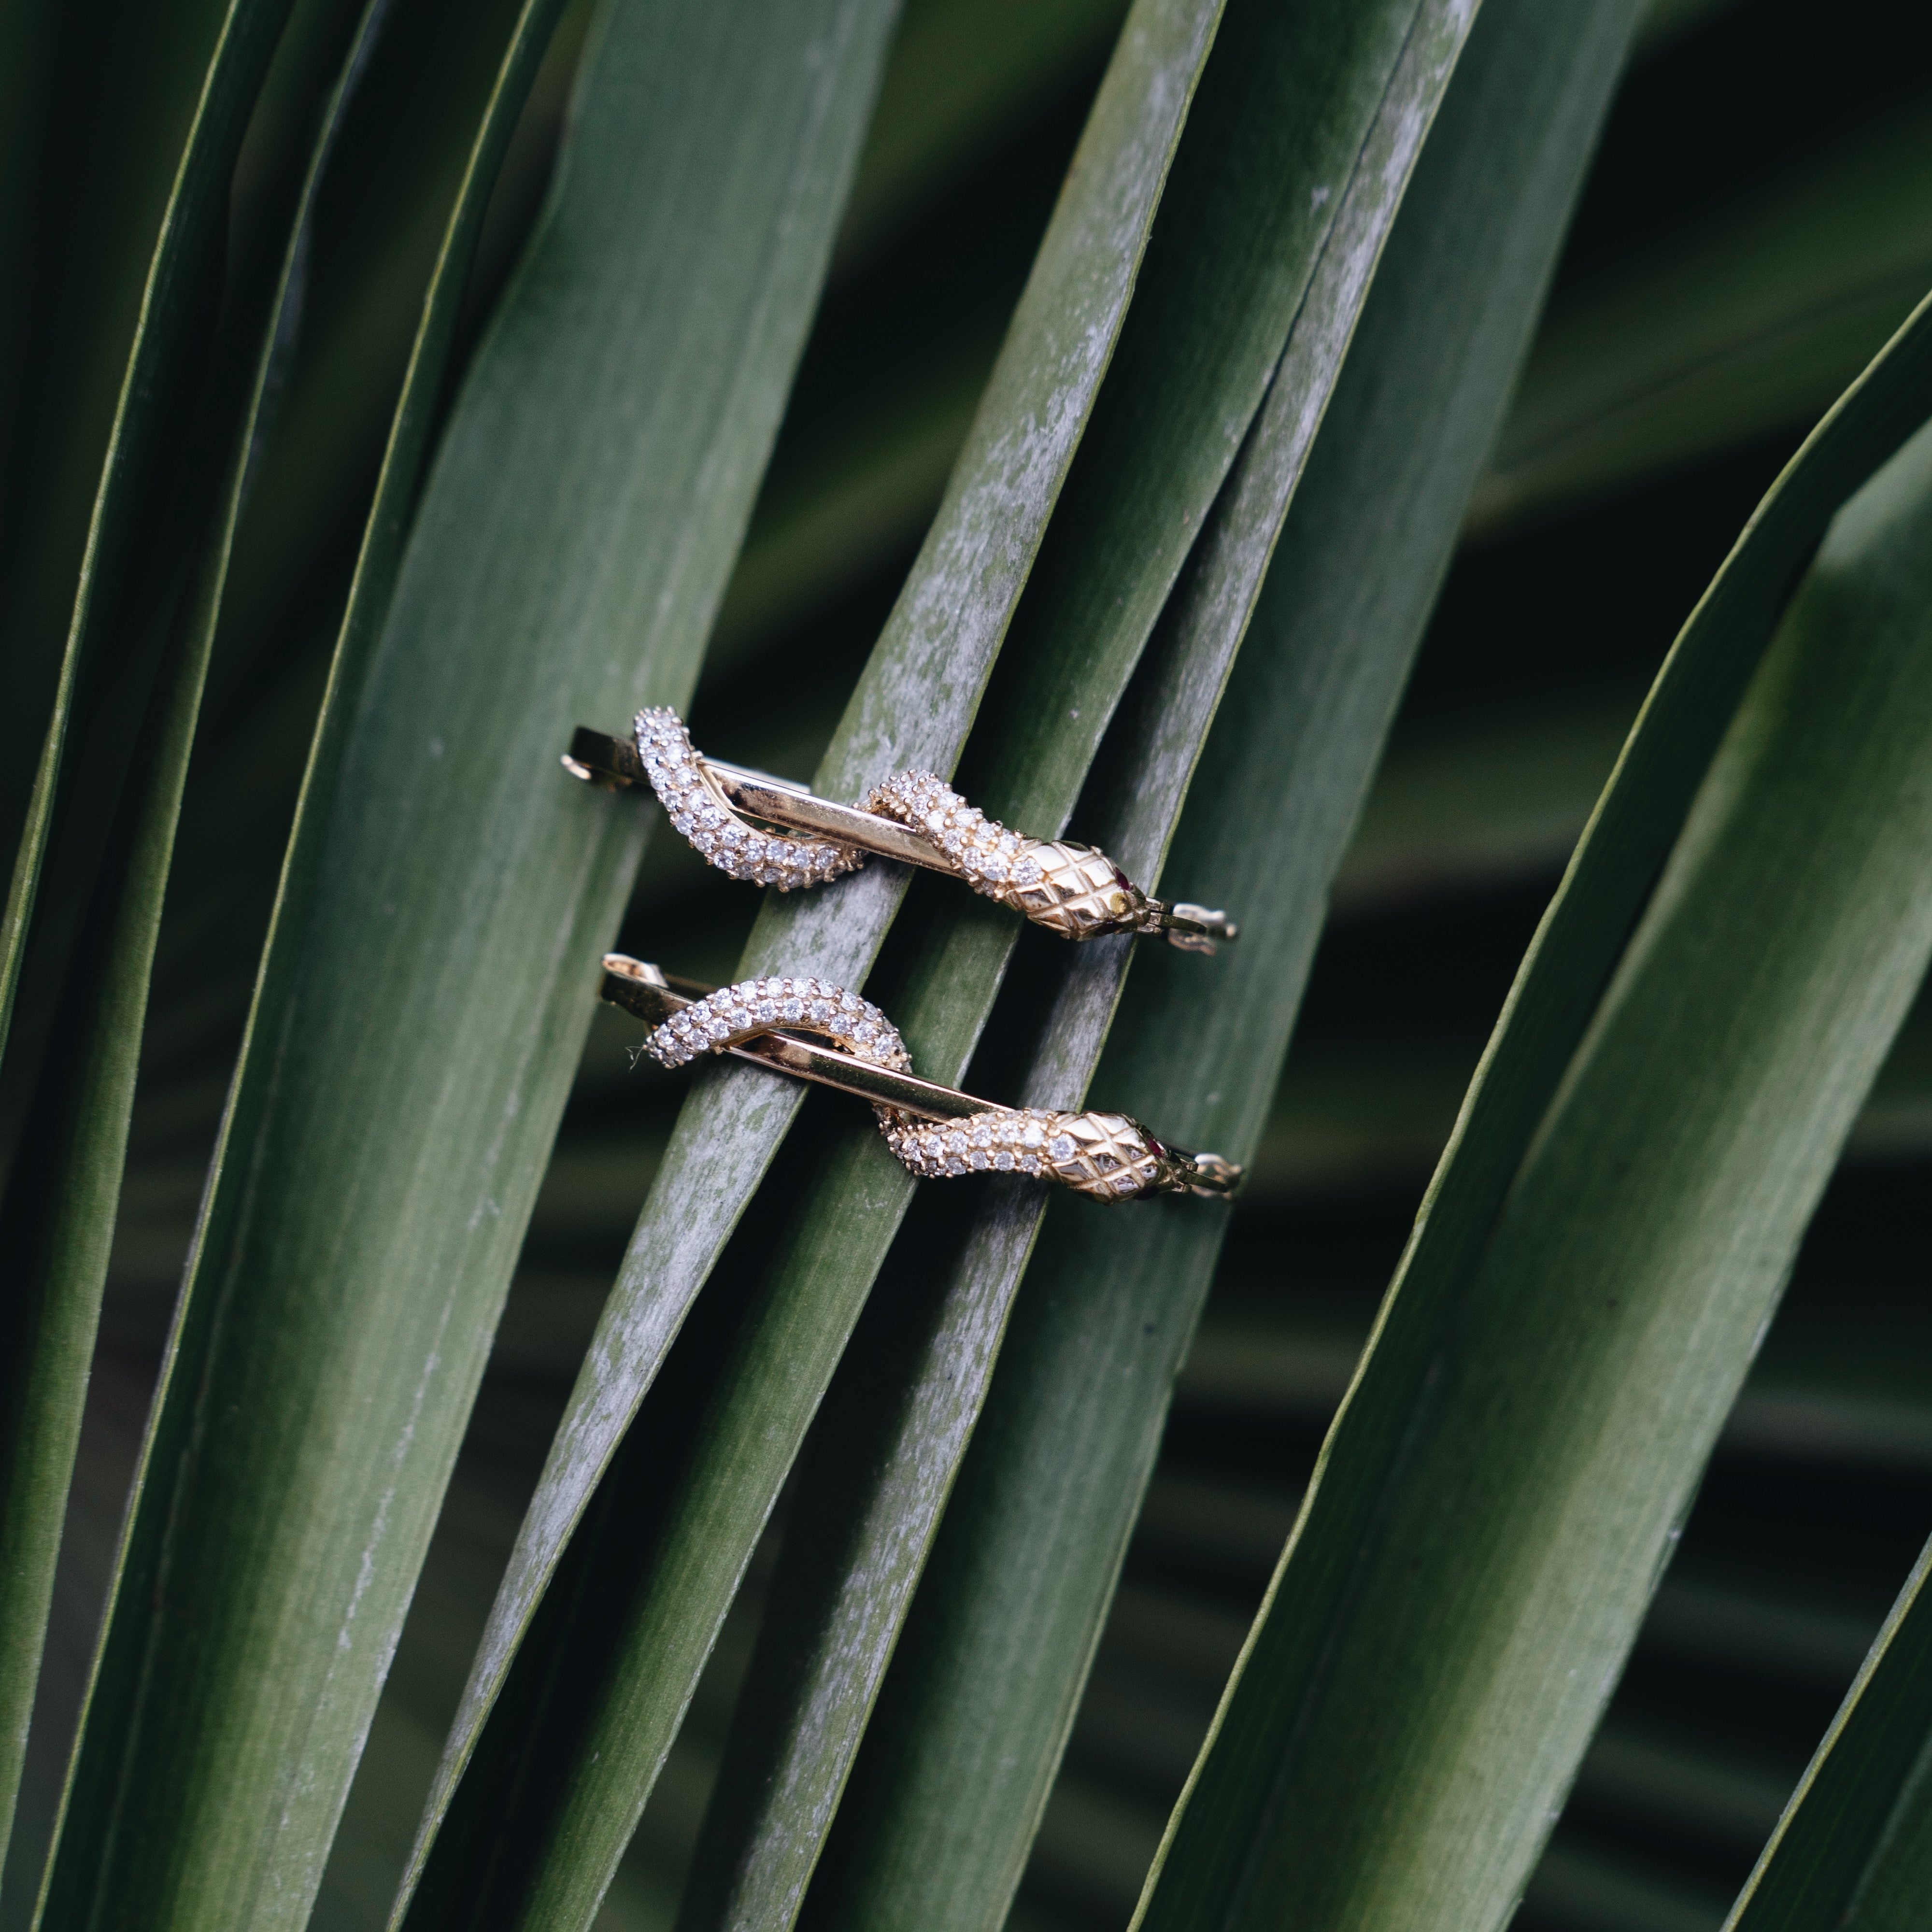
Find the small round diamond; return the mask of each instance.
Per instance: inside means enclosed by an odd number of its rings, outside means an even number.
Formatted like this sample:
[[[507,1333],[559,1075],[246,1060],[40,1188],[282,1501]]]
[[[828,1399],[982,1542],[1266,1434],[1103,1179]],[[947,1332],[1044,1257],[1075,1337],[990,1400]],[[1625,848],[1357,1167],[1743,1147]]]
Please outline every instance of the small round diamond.
[[[1074,1143],[1069,1136],[1064,1133],[1055,1136],[1048,1144],[1047,1152],[1050,1158],[1056,1161],[1062,1161],[1070,1158],[1074,1152]]]
[[[862,863],[862,854],[801,838],[769,838],[748,832],[736,822],[728,804],[706,782],[682,722],[674,712],[662,709],[638,713],[634,738],[647,777],[676,826],[704,857],[734,878],[789,889],[836,878]]]

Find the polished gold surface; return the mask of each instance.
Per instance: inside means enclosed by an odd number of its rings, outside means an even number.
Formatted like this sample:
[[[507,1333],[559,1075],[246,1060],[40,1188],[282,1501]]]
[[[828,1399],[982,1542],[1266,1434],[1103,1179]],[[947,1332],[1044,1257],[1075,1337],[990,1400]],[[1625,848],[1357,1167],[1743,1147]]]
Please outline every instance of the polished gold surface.
[[[954,870],[942,854],[901,824],[872,812],[818,797],[806,788],[717,760],[704,760],[736,809],[751,817],[843,843],[876,855],[944,872]]]
[[[1166,1144],[1128,1116],[1100,1112],[1008,1108],[914,1076],[896,1030],[875,1006],[816,980],[763,979],[722,989],[666,976],[656,965],[616,953],[605,956],[602,997],[652,1028],[646,1050],[665,1065],[683,1064],[703,1052],[728,1053],[782,1073],[846,1092],[872,1102],[892,1152],[915,1174],[934,1179],[978,1172],[1013,1172],[1053,1180],[1093,1198],[1112,1202],[1163,1192],[1226,1196],[1240,1185],[1241,1169],[1214,1154],[1192,1154]]]
[[[678,828],[708,861],[736,878],[788,890],[824,883],[875,855],[952,875],[1063,937],[1078,940],[1114,932],[1157,934],[1180,949],[1211,953],[1238,932],[1224,913],[1187,902],[1168,905],[1144,893],[1103,854],[1090,846],[1023,837],[988,819],[932,773],[898,772],[876,787],[862,808],[820,799],[804,786],[696,753],[676,714],[661,709],[639,713],[634,742],[580,727],[562,763],[574,776],[613,791],[645,783],[656,791]]]

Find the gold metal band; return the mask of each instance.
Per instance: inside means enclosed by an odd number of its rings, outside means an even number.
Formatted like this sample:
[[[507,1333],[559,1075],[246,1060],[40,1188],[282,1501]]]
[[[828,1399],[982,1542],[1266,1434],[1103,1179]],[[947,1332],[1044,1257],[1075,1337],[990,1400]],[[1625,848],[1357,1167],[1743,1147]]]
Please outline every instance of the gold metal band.
[[[1128,1116],[1092,1112],[1009,1108],[916,1077],[896,1028],[872,1003],[814,979],[760,978],[720,989],[665,976],[656,966],[619,954],[605,955],[602,997],[652,1027],[644,1050],[668,1067],[685,1064],[704,1053],[730,1053],[794,1077],[855,1094],[872,1102],[892,1151],[916,1175],[938,1178],[977,1172],[1015,1172],[1055,1181],[1090,1198],[1111,1202],[1166,1192],[1226,1196],[1240,1184],[1241,1168],[1213,1154],[1193,1154],[1165,1144]]]
[[[784,890],[820,884],[858,867],[868,853],[952,875],[1064,937],[1078,940],[1118,932],[1159,934],[1181,949],[1211,953],[1238,932],[1224,913],[1188,903],[1168,905],[1144,893],[1105,855],[1090,846],[1024,838],[986,818],[932,773],[898,772],[877,786],[862,808],[820,799],[803,786],[697,754],[677,715],[662,708],[638,714],[634,743],[580,728],[562,763],[574,776],[612,791],[644,782],[656,791],[676,826],[708,861],[734,877]]]

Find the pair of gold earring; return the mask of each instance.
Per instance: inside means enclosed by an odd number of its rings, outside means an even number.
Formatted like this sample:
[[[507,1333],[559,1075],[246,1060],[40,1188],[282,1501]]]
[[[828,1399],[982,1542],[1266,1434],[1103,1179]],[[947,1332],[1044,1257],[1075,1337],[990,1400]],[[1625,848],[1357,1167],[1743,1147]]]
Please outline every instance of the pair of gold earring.
[[[949,874],[1065,938],[1082,940],[1110,934],[1155,934],[1186,950],[1211,952],[1238,933],[1225,914],[1192,904],[1166,904],[1146,894],[1095,848],[1022,837],[984,816],[931,773],[898,772],[877,785],[861,807],[820,799],[801,785],[699,754],[676,714],[661,708],[639,712],[631,741],[580,728],[562,763],[573,776],[613,791],[648,783],[679,830],[706,860],[735,878],[787,890],[830,882],[878,856]],[[765,977],[718,989],[668,976],[655,965],[615,953],[605,956],[603,997],[651,1025],[644,1051],[668,1068],[706,1054],[730,1053],[784,1074],[858,1095],[873,1102],[886,1142],[912,1173],[928,1178],[984,1171],[1033,1175],[1108,1202],[1166,1193],[1227,1195],[1239,1184],[1242,1170],[1216,1155],[1172,1148],[1126,1116],[1110,1113],[1006,1108],[916,1077],[897,1029],[872,1003],[814,978]]]

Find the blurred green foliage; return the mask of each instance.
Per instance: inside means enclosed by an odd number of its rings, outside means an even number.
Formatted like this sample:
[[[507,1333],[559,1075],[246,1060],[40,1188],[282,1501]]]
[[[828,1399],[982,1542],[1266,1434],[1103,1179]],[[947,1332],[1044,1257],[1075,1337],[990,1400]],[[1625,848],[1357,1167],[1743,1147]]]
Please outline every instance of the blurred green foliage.
[[[1665,649],[1745,518],[1810,424],[1932,284],[1932,15],[1901,0],[1671,0],[1652,20],[1624,76],[1514,408],[1480,489],[1355,841],[1339,880],[1264,1150],[1238,1211],[1013,1922],[1017,1928],[1125,1924],[1509,980]],[[0,1918],[25,1924],[14,1873],[39,1852],[50,1826],[120,1507],[232,1064],[298,782],[422,292],[465,148],[510,26],[506,1],[405,0],[394,8],[338,137],[238,537],[163,928],[104,1319],[38,1710],[28,1792]],[[1932,1009],[1908,1021],[1803,1249],[1789,1296],[1734,1411],[1681,1548],[1516,1922],[1522,1932],[1715,1932],[1932,1526],[1932,1317],[1919,1235],[1932,1158]],[[941,491],[1056,194],[1123,10],[1110,0],[911,0],[804,359],[692,707],[694,736],[724,756],[799,775],[829,738]],[[0,829],[16,825],[158,209],[211,44],[217,9],[14,8],[0,20]],[[624,1024],[594,1024],[508,1305],[314,1922],[338,1932],[381,1924],[503,1558],[680,1100],[672,1083],[632,1074]],[[760,1607],[777,1529],[764,1547],[692,1707],[605,1917],[611,1928],[668,1924]],[[668,837],[650,844],[620,943],[708,977],[728,975],[756,902]],[[580,0],[560,28],[494,194],[459,352],[472,351],[541,206],[575,63],[591,28]],[[295,140],[273,79],[237,169],[230,248],[263,246],[250,212]],[[290,46],[344,31],[346,14],[304,0]],[[769,674],[804,650],[825,668],[803,688]],[[722,1346],[702,1323],[680,1346],[698,1360]]]

